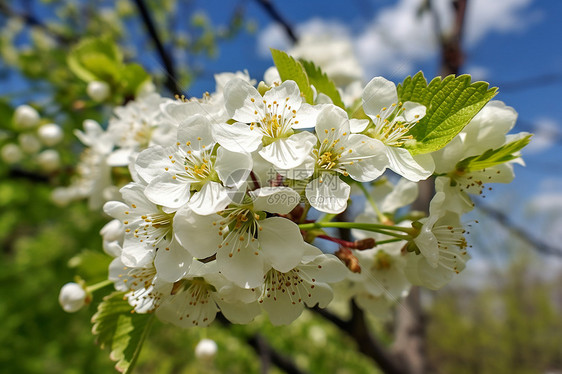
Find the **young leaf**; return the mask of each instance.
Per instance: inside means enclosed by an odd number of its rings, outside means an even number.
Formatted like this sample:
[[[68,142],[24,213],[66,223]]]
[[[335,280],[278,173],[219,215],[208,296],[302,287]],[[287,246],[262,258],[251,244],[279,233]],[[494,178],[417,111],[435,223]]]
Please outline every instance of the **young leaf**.
[[[489,89],[488,83],[484,82],[471,83],[471,77],[467,75],[455,76],[451,75],[444,78],[436,77],[428,85],[423,73],[419,72],[413,77],[406,78],[397,88],[399,100],[403,102],[410,101],[420,103],[426,106],[427,112],[417,125],[412,128],[409,133],[415,141],[405,145],[412,154],[420,154],[435,151],[443,147],[453,139],[497,92],[496,88]]]
[[[142,84],[150,80],[150,77],[143,67],[138,64],[132,63],[130,64],[126,64],[121,70],[121,84],[123,87],[123,91],[125,95],[130,95],[135,96],[138,90]]]
[[[456,168],[457,170],[466,172],[483,170],[490,167],[510,161],[519,157],[516,153],[526,146],[530,142],[531,134],[528,134],[519,139],[506,144],[496,149],[489,149],[481,155],[467,158],[457,163]]]
[[[149,329],[153,319],[153,314],[140,314],[132,313],[132,308],[124,298],[124,292],[115,292],[105,297],[98,307],[98,310],[92,318],[93,326],[92,333],[97,336],[96,341],[103,350],[106,346],[110,348],[110,358],[117,362],[116,369],[121,372],[126,374],[131,373]]]
[[[332,101],[335,105],[345,109],[345,106],[342,100],[339,92],[336,87],[335,83],[318,67],[312,62],[304,60],[300,60],[308,76],[309,81],[316,89],[318,93],[322,93],[328,96]]]
[[[313,102],[313,92],[306,72],[302,64],[284,52],[276,49],[271,49],[271,51],[274,63],[278,70],[281,78],[283,81],[288,80],[292,80],[296,82],[307,103],[312,104]]]
[[[123,57],[119,50],[118,46],[109,38],[102,37],[89,39],[84,40],[72,49],[67,58],[67,62],[71,71],[75,73],[79,78],[87,82],[98,80],[110,82],[116,80],[119,76],[119,70],[122,64]]]

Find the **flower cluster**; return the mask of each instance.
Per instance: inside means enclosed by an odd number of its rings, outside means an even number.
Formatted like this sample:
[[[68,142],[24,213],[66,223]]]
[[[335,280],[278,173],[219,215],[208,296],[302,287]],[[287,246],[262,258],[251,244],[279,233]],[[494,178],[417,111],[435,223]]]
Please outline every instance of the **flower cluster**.
[[[102,206],[105,213],[115,219],[103,228],[104,250],[115,258],[109,267],[109,278],[138,313],[154,312],[160,319],[182,327],[209,325],[219,311],[233,323],[247,323],[264,310],[273,324],[289,324],[307,307],[327,307],[335,294],[354,298],[360,307],[382,316],[414,284],[437,290],[465,268],[469,246],[460,216],[472,209],[471,194],[482,194],[490,182],[511,182],[514,163],[519,161],[516,147],[498,163],[481,155],[507,148],[525,135],[506,135],[517,119],[514,110],[498,101],[489,102],[446,146],[432,152],[412,153],[413,131],[429,110],[421,103],[400,100],[395,84],[381,77],[373,78],[364,88],[353,109],[345,110],[313,87],[314,98],[307,100],[297,81],[281,79],[270,71],[269,85],[261,81],[257,89],[246,73],[218,74],[216,92],[199,99],[165,99],[152,92],[116,109],[107,129],[90,120],[77,135],[87,147],[79,168],[84,170],[71,188],[78,198],[88,196],[92,207]],[[417,199],[417,182],[435,176],[435,191],[427,218],[406,214],[404,208]],[[331,221],[346,210],[351,198],[366,202],[364,210],[351,222]],[[328,234],[330,226],[353,230],[356,241],[346,241]],[[326,253],[325,241],[337,242],[340,247],[334,254]],[[129,171],[131,181],[125,185],[117,170]],[[364,192],[364,199],[351,197],[354,189]],[[391,170],[392,184],[384,171]]]

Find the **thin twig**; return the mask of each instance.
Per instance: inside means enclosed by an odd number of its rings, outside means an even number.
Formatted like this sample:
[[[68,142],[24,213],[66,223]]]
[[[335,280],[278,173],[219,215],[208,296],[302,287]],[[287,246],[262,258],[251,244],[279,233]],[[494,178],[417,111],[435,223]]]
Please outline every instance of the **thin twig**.
[[[292,26],[284,19],[276,8],[272,4],[271,0],[255,0],[268,14],[271,18],[282,26],[293,43],[296,43],[298,40],[298,38],[293,30]]]
[[[4,13],[7,16],[21,19],[26,24],[32,27],[36,27],[41,29],[52,37],[58,42],[62,44],[70,44],[77,40],[76,39],[56,32],[50,28],[33,15],[30,13],[21,13],[17,12],[4,2],[4,1],[0,1],[0,12]]]
[[[182,95],[182,92],[178,84],[177,76],[172,59],[165,49],[156,29],[147,7],[143,0],[135,0],[138,9],[143,22],[145,25],[150,36],[163,63],[166,75],[166,81],[165,85],[172,94]]]

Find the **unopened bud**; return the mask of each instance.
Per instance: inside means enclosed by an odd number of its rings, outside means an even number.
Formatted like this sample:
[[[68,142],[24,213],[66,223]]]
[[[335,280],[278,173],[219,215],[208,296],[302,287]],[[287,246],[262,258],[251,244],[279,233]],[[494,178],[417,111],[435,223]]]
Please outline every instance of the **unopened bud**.
[[[356,273],[361,273],[361,268],[359,264],[358,259],[354,256],[352,251],[348,248],[344,247],[341,247],[333,254],[337,257],[342,261],[351,272]]]
[[[373,248],[376,244],[376,242],[374,238],[364,238],[366,239],[357,240],[353,243],[355,244],[354,249],[359,250],[364,250]]]
[[[209,360],[213,358],[216,354],[218,349],[217,345],[214,340],[208,339],[202,339],[197,345],[195,349],[195,355],[198,359],[205,360]]]
[[[101,102],[107,99],[110,94],[110,86],[106,82],[100,81],[92,81],[89,82],[86,90],[89,97],[93,100],[97,102]]]
[[[18,138],[21,148],[23,151],[29,154],[34,154],[38,152],[41,148],[41,144],[39,140],[35,135],[27,134],[21,134]]]
[[[59,154],[56,150],[52,149],[47,149],[39,154],[37,157],[37,162],[42,169],[47,172],[51,172],[59,169],[60,165],[60,158]]]
[[[61,289],[59,296],[59,302],[63,309],[67,312],[72,313],[77,311],[83,307],[87,302],[88,296],[86,292],[78,283],[71,282],[64,285]]]
[[[53,146],[59,143],[63,138],[63,132],[61,128],[56,124],[50,123],[51,124],[46,124],[42,126],[38,129],[38,133],[39,137],[45,146]]]
[[[3,160],[7,164],[14,164],[22,160],[23,154],[20,148],[20,147],[15,144],[10,143],[3,146],[1,150],[1,156]]]
[[[32,128],[36,126],[39,122],[40,118],[39,113],[35,109],[28,105],[22,105],[17,107],[14,113],[14,120],[15,124],[21,128],[26,129]]]

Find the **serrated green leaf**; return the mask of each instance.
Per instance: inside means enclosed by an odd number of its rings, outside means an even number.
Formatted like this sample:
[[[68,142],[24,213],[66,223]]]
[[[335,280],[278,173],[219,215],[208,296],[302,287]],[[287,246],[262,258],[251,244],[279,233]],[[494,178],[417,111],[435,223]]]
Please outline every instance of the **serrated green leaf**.
[[[345,109],[345,106],[341,98],[340,92],[337,89],[335,84],[333,80],[328,77],[321,69],[322,68],[316,66],[313,62],[304,60],[300,60],[308,76],[309,81],[316,89],[318,93],[322,93],[328,96],[332,101],[335,105]]]
[[[67,58],[67,62],[71,70],[75,74],[81,79],[87,82],[98,80],[109,82],[113,81],[118,78],[123,59],[118,47],[112,40],[106,37],[102,37],[84,40],[72,49]]]
[[[516,153],[526,146],[530,142],[531,134],[529,134],[520,139],[508,143],[496,149],[490,149],[483,153],[482,155],[470,157],[460,161],[456,166],[457,170],[466,172],[483,170],[490,167],[510,161],[519,157]]]
[[[412,128],[408,134],[416,141],[405,145],[412,154],[420,154],[435,151],[443,147],[453,139],[483,107],[487,103],[498,93],[496,88],[489,88],[489,84],[485,82],[478,82],[472,83],[470,75],[463,75],[456,77],[451,75],[444,78],[436,77],[428,85],[423,73],[419,72],[413,77],[406,78],[397,88],[399,100],[403,102],[412,101],[425,105],[427,110],[426,114],[418,124]]]
[[[110,351],[110,358],[117,362],[115,366],[117,370],[126,374],[131,373],[153,320],[153,314],[140,314],[132,313],[132,308],[124,298],[125,292],[115,292],[105,297],[98,307],[98,310],[92,318],[93,326],[92,333],[97,336],[96,341],[102,349],[109,347]]]
[[[281,50],[271,49],[271,51],[274,63],[278,70],[282,81],[289,80],[295,81],[299,88],[307,103],[312,104],[313,102],[313,92],[310,86],[310,82],[305,69],[301,63]]]

